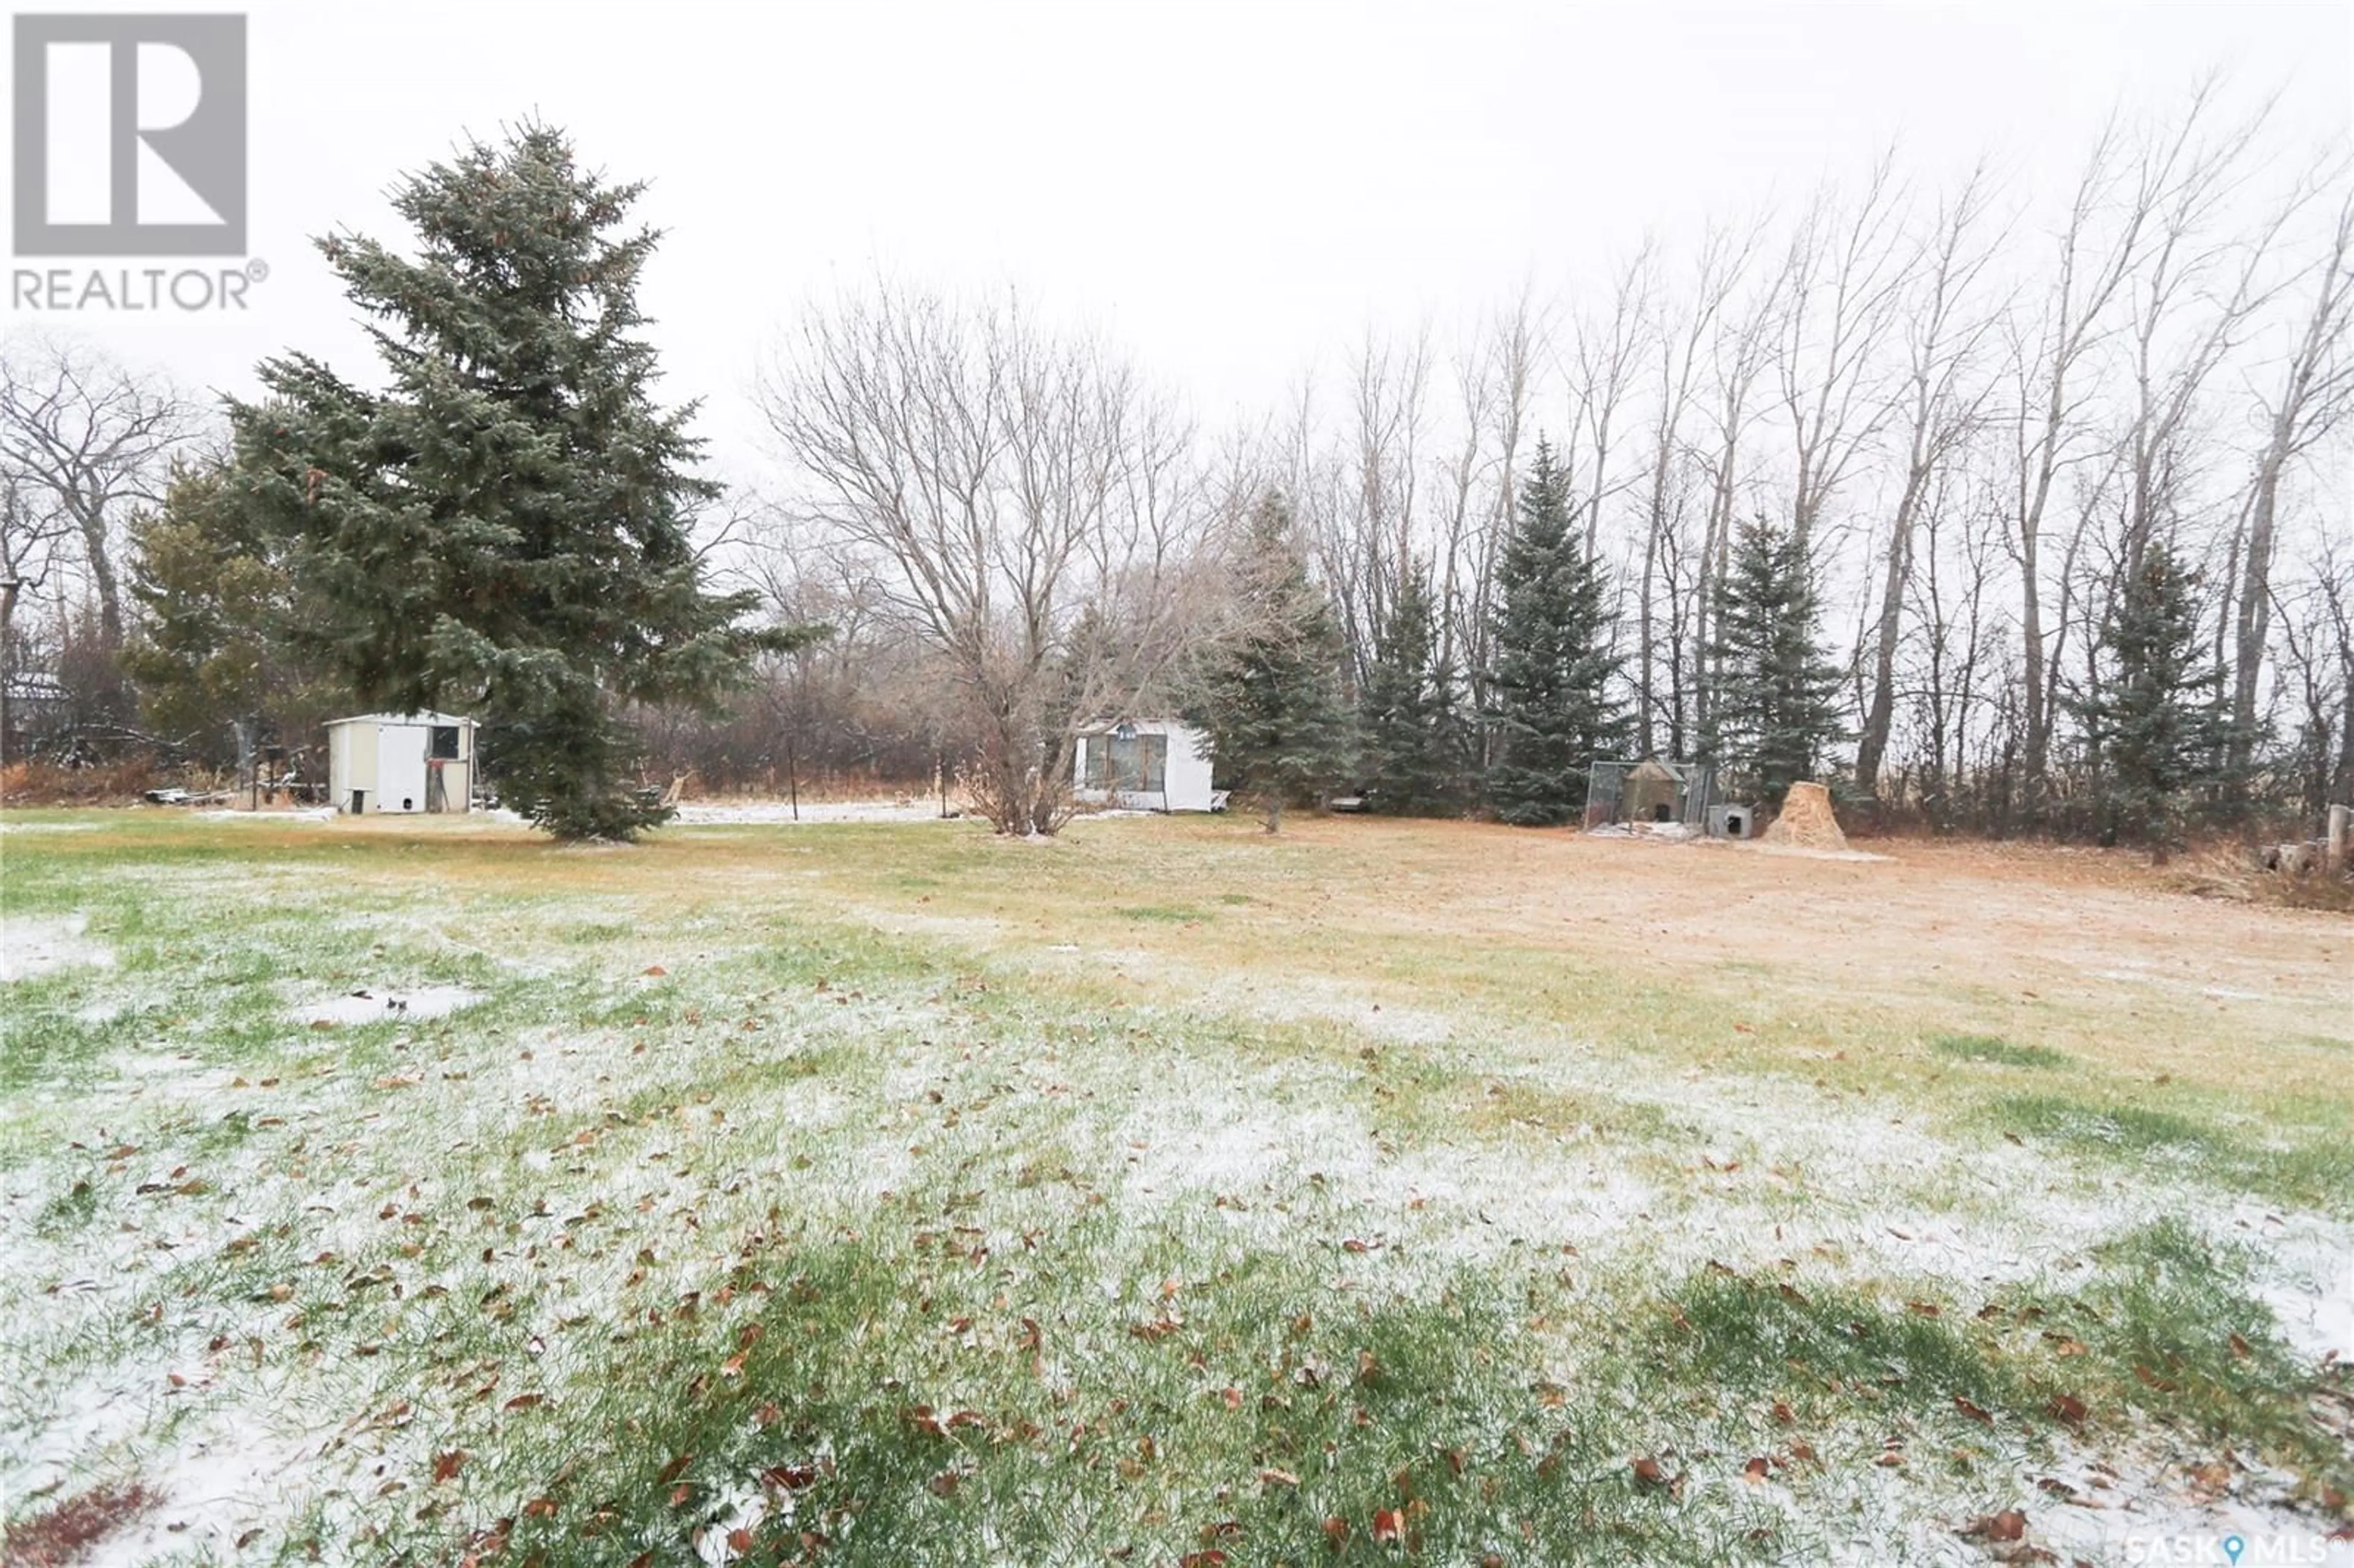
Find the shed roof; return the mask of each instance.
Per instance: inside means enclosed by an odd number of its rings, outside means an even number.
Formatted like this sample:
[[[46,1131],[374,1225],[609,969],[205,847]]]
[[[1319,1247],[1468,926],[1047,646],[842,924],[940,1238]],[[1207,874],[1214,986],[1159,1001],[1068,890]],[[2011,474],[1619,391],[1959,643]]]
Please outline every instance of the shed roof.
[[[1087,734],[1108,732],[1124,723],[1140,733],[1171,733],[1197,730],[1196,726],[1181,718],[1170,717],[1103,716],[1078,726],[1080,733]]]
[[[327,721],[328,727],[349,724],[373,724],[380,726],[467,725],[479,725],[479,721],[468,716],[427,711],[408,714],[378,713],[353,715]]]

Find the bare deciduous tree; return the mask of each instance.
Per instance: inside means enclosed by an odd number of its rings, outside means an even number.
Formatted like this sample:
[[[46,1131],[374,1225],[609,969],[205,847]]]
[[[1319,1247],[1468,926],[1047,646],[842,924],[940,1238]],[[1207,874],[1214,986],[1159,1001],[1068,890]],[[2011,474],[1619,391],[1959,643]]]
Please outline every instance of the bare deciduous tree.
[[[158,500],[172,452],[196,427],[193,411],[168,384],[133,373],[82,344],[29,334],[10,340],[0,353],[0,460],[10,482],[41,493],[45,504],[70,520],[98,605],[102,640],[109,649],[121,646],[124,628],[116,543],[129,508]]]
[[[1994,256],[1993,247],[1980,234],[1990,195],[1982,165],[1941,204],[1911,266],[1900,331],[1907,352],[1898,409],[1904,442],[1896,505],[1890,523],[1880,604],[1868,651],[1871,672],[1855,768],[1856,787],[1863,794],[1873,793],[1893,720],[1895,671],[1903,609],[1913,564],[1915,528],[1945,466],[1973,430],[1993,387],[1990,380],[1971,380],[1979,347],[1995,326],[1992,313],[1974,309],[1973,290]]]
[[[1126,367],[1089,339],[1050,334],[1012,303],[967,307],[885,287],[810,315],[765,375],[758,395],[769,426],[805,483],[796,512],[837,547],[865,553],[890,569],[879,577],[888,606],[942,651],[963,684],[981,751],[969,788],[1001,833],[1051,834],[1068,818],[1073,753],[1079,725],[1121,714],[1184,647],[1178,627],[1187,548],[1200,524],[1185,427]]]
[[[2354,398],[2354,361],[2346,354],[2349,313],[2354,313],[2354,194],[2341,198],[2327,249],[2311,271],[2312,303],[2276,383],[2278,390],[2261,403],[2265,432],[2246,498],[2246,531],[2239,590],[2232,701],[2232,771],[2243,774],[2255,744],[2257,692],[2268,639],[2274,598],[2271,573],[2277,543],[2277,514],[2284,480],[2292,463],[2339,425]]]

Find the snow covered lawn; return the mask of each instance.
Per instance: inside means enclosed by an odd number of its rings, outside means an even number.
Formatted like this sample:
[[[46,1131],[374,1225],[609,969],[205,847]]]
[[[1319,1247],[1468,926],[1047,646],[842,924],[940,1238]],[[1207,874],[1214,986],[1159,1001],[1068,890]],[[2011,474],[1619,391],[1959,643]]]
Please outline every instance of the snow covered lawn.
[[[5,842],[0,1159],[0,1487],[13,1554],[80,1531],[91,1562],[904,1563],[2136,1563],[2242,1536],[2354,1555],[2354,1042],[2343,919],[2196,903],[2105,861],[1875,843],[1884,862],[1826,862],[1446,824],[1310,821],[1270,843],[1246,820],[1089,820],[1046,845],[998,842],[973,822],[770,820],[739,809],[604,853],[556,850],[512,824],[279,822],[144,812],[12,815]]]

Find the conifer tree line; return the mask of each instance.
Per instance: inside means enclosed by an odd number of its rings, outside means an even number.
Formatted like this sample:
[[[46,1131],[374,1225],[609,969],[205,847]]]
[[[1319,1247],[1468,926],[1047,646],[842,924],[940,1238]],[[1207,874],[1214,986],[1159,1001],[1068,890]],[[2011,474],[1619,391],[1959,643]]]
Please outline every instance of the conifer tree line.
[[[1052,833],[1068,816],[1075,736],[1114,718],[1191,715],[1217,735],[1226,777],[1279,803],[1355,796],[1380,811],[1483,814],[1532,827],[1576,821],[1596,758],[1712,762],[1742,799],[1825,778],[1861,810],[1943,830],[2160,841],[2207,827],[2308,822],[2354,792],[2353,183],[2341,151],[2304,149],[2222,90],[2203,88],[2159,113],[2119,116],[2055,184],[1881,158],[1811,191],[1635,246],[1605,271],[1328,359],[1280,416],[1210,429],[1100,337],[1050,325],[1011,295],[950,296],[884,281],[804,307],[784,301],[757,375],[769,469],[742,491],[710,485],[684,409],[663,408],[629,290],[653,241],[627,227],[630,187],[582,173],[557,132],[532,130],[415,175],[402,214],[414,235],[332,241],[329,258],[376,333],[388,393],[356,370],[278,355],[253,401],[217,411],[57,344],[11,339],[0,397],[8,751],[154,744],[217,755],[233,720],[257,715],[293,732],[347,700],[381,706],[459,692],[507,711],[517,779],[698,773],[711,788],[782,789],[788,778],[956,782],[1003,832]],[[638,821],[607,791],[570,819],[585,832],[627,833]]]

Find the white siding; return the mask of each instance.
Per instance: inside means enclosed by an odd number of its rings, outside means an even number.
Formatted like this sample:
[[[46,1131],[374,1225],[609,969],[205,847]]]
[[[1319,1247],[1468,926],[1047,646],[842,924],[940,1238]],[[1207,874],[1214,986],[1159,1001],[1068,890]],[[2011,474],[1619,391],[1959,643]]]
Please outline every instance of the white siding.
[[[376,772],[379,795],[372,808],[386,811],[422,811],[426,801],[426,750],[429,732],[423,726],[383,725],[376,728]]]
[[[1206,753],[1206,737],[1188,726],[1170,726],[1165,732],[1170,736],[1165,777],[1169,810],[1207,811],[1213,808],[1212,763]]]

